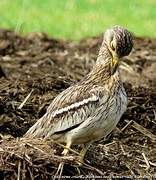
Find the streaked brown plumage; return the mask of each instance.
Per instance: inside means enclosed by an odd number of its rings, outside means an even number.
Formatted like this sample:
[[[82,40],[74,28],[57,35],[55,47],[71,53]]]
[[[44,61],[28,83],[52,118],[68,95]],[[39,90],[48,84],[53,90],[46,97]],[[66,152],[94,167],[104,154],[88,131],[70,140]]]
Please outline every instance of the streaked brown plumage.
[[[133,45],[132,38],[131,34],[125,29],[116,25],[115,27],[109,29],[105,32],[103,41],[99,53],[96,63],[93,68],[91,72],[81,81],[75,85],[67,89],[58,95],[53,101],[48,108],[46,114],[33,125],[27,132],[25,136],[32,138],[37,137],[47,139],[52,139],[62,143],[66,144],[67,149],[64,149],[63,154],[67,154],[69,147],[73,144],[84,144],[84,148],[81,152],[81,160],[82,160],[89,144],[94,141],[103,137],[110,133],[116,126],[122,115],[125,111],[127,106],[127,96],[125,92],[124,88],[120,80],[119,69],[119,59],[124,56],[128,55],[131,51]]]

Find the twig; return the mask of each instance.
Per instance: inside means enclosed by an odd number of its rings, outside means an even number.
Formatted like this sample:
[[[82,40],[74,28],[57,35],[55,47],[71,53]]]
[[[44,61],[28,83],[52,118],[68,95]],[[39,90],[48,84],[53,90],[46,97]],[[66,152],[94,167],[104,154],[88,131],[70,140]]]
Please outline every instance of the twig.
[[[133,176],[135,176],[135,174],[128,164],[126,162],[125,164],[127,168],[128,168],[132,175]]]
[[[31,180],[34,180],[33,174],[32,173],[28,165],[28,170],[30,174]]]
[[[132,127],[141,132],[141,133],[155,141],[156,141],[156,136],[153,134],[148,130],[134,121],[133,120]],[[126,122],[128,122],[127,120]]]
[[[98,169],[94,167],[90,166],[92,165],[86,164],[86,163],[81,161],[77,159],[76,158],[77,163],[85,166],[82,166],[87,169],[89,169],[95,171],[102,176],[104,176],[104,173]]]
[[[26,166],[25,161],[23,161],[23,165],[22,176],[22,180],[25,180],[26,178],[26,173],[25,175],[26,171]]]
[[[0,147],[0,153],[2,151],[3,152],[5,150]]]
[[[11,155],[11,156],[14,155],[17,157],[21,159],[23,159],[21,155],[20,157],[20,155],[10,151],[6,151],[5,149],[4,153],[5,152]]]
[[[78,155],[80,154],[74,150],[70,148],[68,148],[62,144],[58,143],[59,142],[53,141],[51,139],[51,141],[60,146],[67,149],[72,152]]]
[[[24,158],[32,167],[33,164],[30,160],[30,158],[25,152],[24,154]]]
[[[55,180],[57,176],[57,179],[61,179],[61,178],[63,171],[64,166],[64,162],[61,162],[58,167],[57,171],[53,179]],[[58,176],[59,176],[59,177],[58,178]]]
[[[156,126],[156,124],[155,120],[151,120],[148,115],[146,117],[148,121],[154,123]]]
[[[129,107],[126,109],[130,110],[137,107],[137,105],[134,105]]]
[[[0,87],[1,92],[3,90],[4,90],[7,86],[9,90],[9,87],[10,83],[8,82],[9,83],[5,82],[5,84],[1,84]]]
[[[83,167],[88,167],[88,169],[95,171],[102,176],[104,176],[104,173],[98,169],[87,164],[83,162],[84,163],[80,162],[84,165],[86,165]]]
[[[59,158],[63,159],[61,160],[68,160],[72,161],[76,158],[73,156],[63,156]]]
[[[46,153],[39,148],[29,143],[26,143],[25,146],[28,146],[33,148],[41,152],[41,153],[48,154]]]
[[[128,122],[120,131],[122,132],[126,130],[125,129],[134,121],[131,120],[129,121]]]
[[[156,114],[155,110],[153,110],[154,115],[154,119],[156,122]]]
[[[156,167],[156,163],[151,163],[153,162],[149,161],[149,164],[152,166]]]
[[[119,142],[120,147],[122,152],[123,152],[123,155],[126,155],[126,153],[123,147],[121,142]]]
[[[109,146],[108,148],[107,146],[102,144],[98,144],[97,146],[101,147],[105,150],[103,151],[108,151],[109,150]],[[94,152],[94,148],[93,151],[91,152]]]
[[[17,180],[20,180],[21,168],[21,161],[19,159],[18,167],[18,171]]]
[[[22,109],[22,108],[27,101],[30,97],[33,91],[33,88],[29,94],[28,94],[24,100],[17,109]]]
[[[113,142],[105,144],[104,146],[108,147],[109,146],[113,145],[117,143],[118,142],[114,141]]]
[[[148,160],[149,164],[150,165],[156,167],[156,163],[154,163]],[[145,163],[145,162],[146,161],[139,158],[135,158],[138,160]],[[146,167],[147,167],[147,166],[146,165]]]
[[[23,157],[18,154],[17,154],[14,152],[8,151],[4,150],[6,151],[2,150],[5,152],[11,155],[12,156],[13,155],[17,157],[18,157],[18,158],[23,160]],[[30,158],[27,154],[24,154],[25,156],[24,160],[25,159],[29,164],[30,162],[30,165],[32,165],[32,161],[31,163]]]
[[[150,167],[150,166],[149,162],[144,153],[142,153],[142,155],[145,161],[147,166],[146,169],[147,171]]]

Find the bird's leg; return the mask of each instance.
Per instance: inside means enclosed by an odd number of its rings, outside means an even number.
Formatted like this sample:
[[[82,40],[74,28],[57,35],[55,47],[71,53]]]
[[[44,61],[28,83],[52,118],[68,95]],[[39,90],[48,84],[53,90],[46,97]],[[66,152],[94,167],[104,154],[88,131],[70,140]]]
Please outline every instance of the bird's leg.
[[[65,157],[67,155],[69,151],[69,149],[72,143],[70,142],[72,141],[67,141],[66,145],[62,153]]]
[[[91,143],[90,142],[85,144],[84,145],[84,146],[80,152],[78,160],[79,162],[78,163],[80,167],[83,163],[85,155]]]
[[[59,175],[60,179],[63,171],[64,166],[64,162],[61,162],[59,165],[56,173],[55,176]],[[67,141],[66,145],[62,153],[65,157],[67,154],[68,154],[70,146],[71,146],[72,142],[71,141]]]

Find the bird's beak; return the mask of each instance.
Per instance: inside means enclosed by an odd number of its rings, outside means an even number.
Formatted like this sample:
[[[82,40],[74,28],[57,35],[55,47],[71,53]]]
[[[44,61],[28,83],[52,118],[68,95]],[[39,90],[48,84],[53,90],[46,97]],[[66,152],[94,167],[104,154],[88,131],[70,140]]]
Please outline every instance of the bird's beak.
[[[111,74],[113,75],[116,71],[119,64],[119,60],[118,56],[113,55],[115,56],[112,57],[111,68]]]

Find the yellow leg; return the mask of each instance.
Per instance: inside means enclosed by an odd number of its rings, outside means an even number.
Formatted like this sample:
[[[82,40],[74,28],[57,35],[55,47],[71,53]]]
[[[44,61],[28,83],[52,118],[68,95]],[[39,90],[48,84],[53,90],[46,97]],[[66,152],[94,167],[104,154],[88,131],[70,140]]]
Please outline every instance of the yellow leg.
[[[85,155],[91,143],[87,143],[87,145],[86,143],[80,152],[78,160],[79,160],[78,164],[81,166],[83,164]]]
[[[59,165],[56,173],[55,176],[58,176],[59,174],[59,178],[60,180],[63,170],[64,166],[64,162],[61,162]],[[72,143],[70,142],[72,141],[68,141],[66,145],[64,150],[63,150],[62,154],[65,156],[68,154],[69,150],[70,147]]]
[[[65,157],[68,153],[69,151],[69,149],[72,143],[71,142],[70,140],[69,142],[67,142],[66,146],[62,153]]]

